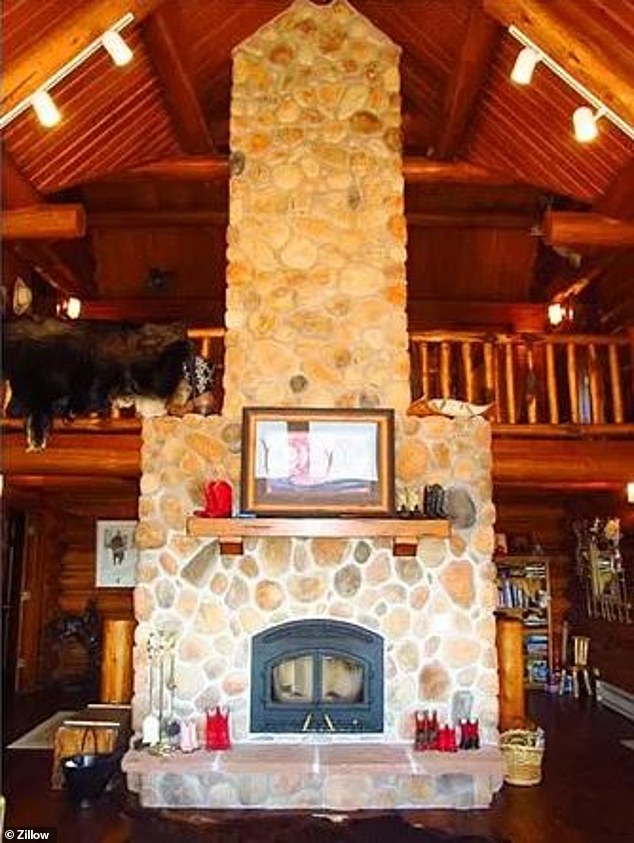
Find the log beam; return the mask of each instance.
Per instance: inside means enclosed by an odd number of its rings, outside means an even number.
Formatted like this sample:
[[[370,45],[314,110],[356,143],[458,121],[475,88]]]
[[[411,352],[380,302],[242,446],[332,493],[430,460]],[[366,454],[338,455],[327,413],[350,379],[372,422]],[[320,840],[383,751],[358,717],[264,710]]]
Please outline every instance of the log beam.
[[[161,297],[132,297],[83,300],[81,317],[88,320],[123,321],[141,322],[146,321],[182,321],[188,325],[208,328],[217,327],[221,328],[224,324],[225,307],[223,301],[217,299],[190,297]]]
[[[193,226],[197,227],[212,226],[226,226],[228,222],[228,213],[224,211],[216,211],[204,209],[183,210],[172,210],[155,209],[151,210],[109,211],[88,212],[88,227],[96,227],[113,228],[120,227],[129,229],[134,228],[181,227]]]
[[[634,462],[634,439],[608,439],[566,440],[565,449],[559,439],[535,439],[508,438],[497,435],[493,425],[493,483],[505,486],[528,485],[535,489],[622,489],[630,478],[630,467]],[[26,453],[24,432],[5,432],[1,441],[3,472],[10,483],[12,475],[65,475],[108,477],[138,477],[140,473],[141,434],[91,434],[68,433],[58,430],[53,433],[46,450],[36,453]]]
[[[51,243],[35,240],[20,239],[13,241],[12,246],[21,259],[35,269],[41,277],[54,288],[61,290],[64,294],[76,296],[81,298],[96,292],[92,259],[86,242],[75,240],[70,243]],[[9,154],[4,152],[2,164],[2,204],[5,209],[20,211],[26,206],[43,204],[43,196],[22,173]],[[71,246],[72,255],[66,253],[65,246]]]
[[[32,40],[32,46],[3,67],[1,102],[2,115],[6,113],[23,100],[29,97],[51,77],[126,13],[131,12],[138,22],[157,8],[163,0],[92,0],[80,4],[70,14],[59,18],[59,24],[53,26],[38,38]]]
[[[150,57],[159,80],[178,139],[183,150],[190,154],[214,152],[214,145],[201,106],[193,86],[190,75],[183,60],[187,52],[178,48],[174,40],[165,8],[158,10],[147,19],[144,29],[144,39],[149,51]]]
[[[406,213],[407,224],[413,227],[426,227],[431,228],[444,227],[510,229],[523,229],[528,232],[536,224],[533,215],[516,213],[462,212],[416,212]]]
[[[152,179],[170,181],[226,181],[229,177],[229,161],[227,157],[221,156],[193,156],[181,158],[166,159],[153,162],[111,175],[106,180],[133,180]]]
[[[515,175],[492,171],[465,161],[450,162],[433,160],[420,156],[414,156],[403,159],[403,174],[407,183],[465,183],[498,186],[507,186],[522,183]],[[194,156],[159,160],[132,169],[111,174],[102,180],[114,181],[152,179],[164,180],[195,181],[227,180],[230,172],[228,158],[221,156],[200,156]]]
[[[541,0],[484,0],[484,8],[486,12],[505,26],[514,25],[528,36],[534,43],[551,57],[589,90],[630,124],[634,124],[634,87],[631,83],[634,73],[630,52],[614,50],[614,44],[607,43],[606,29],[600,29],[592,16],[592,11],[586,11],[583,3],[568,4]]]
[[[592,213],[557,211],[548,210],[545,215],[543,228],[545,241],[550,245],[569,247],[573,246],[607,248],[630,248],[634,246],[634,221],[621,220]]]
[[[227,212],[202,209],[186,210],[156,210],[89,212],[87,224],[91,227],[105,227],[138,228],[226,226],[228,221]],[[417,212],[406,213],[407,221],[410,226],[515,229],[530,230],[535,223],[533,216],[528,214],[481,212]]]
[[[562,489],[611,489],[622,490],[631,477],[631,467],[634,463],[634,438],[610,439],[568,439],[563,447],[559,439],[538,439],[508,438],[497,435],[495,424],[493,430],[492,454],[493,483],[507,486],[520,485],[537,489],[557,488]]]
[[[458,58],[449,80],[444,99],[440,132],[436,144],[436,156],[441,159],[450,159],[456,154],[460,146],[482,85],[488,73],[493,55],[496,50],[501,27],[475,3],[471,11]]]
[[[6,211],[2,215],[0,222],[0,235],[7,240],[24,239],[32,240],[51,239],[74,239],[84,237],[86,229],[86,216],[82,205],[78,204],[38,204]]]
[[[138,477],[140,473],[140,450],[141,440],[139,434],[100,434],[91,436],[74,433],[64,433],[60,431],[52,434],[46,449],[40,452],[27,452],[24,432],[14,432],[4,433],[2,439],[2,455],[3,473],[8,479],[13,475],[43,475],[47,474],[70,475],[91,475],[97,477],[113,476],[120,477]]]

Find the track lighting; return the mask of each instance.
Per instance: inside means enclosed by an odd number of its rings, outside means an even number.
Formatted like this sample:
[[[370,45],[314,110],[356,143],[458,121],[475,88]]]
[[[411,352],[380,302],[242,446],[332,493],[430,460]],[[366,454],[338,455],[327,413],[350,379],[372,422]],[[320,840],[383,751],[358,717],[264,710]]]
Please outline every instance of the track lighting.
[[[31,104],[36,114],[41,125],[48,128],[52,127],[58,124],[61,119],[61,115],[50,94],[44,90],[38,90],[31,98]]]
[[[508,30],[510,35],[522,45],[511,74],[511,79],[519,84],[529,84],[534,68],[539,60],[592,107],[582,106],[574,112],[573,121],[576,139],[581,142],[589,142],[597,136],[596,121],[600,116],[604,116],[630,138],[634,141],[634,127],[604,104],[599,98],[579,82],[565,69],[540,48],[526,35],[512,24]]]
[[[518,55],[511,73],[511,80],[517,84],[522,85],[527,85],[531,82],[535,68],[540,59],[540,55],[535,50],[530,47],[524,47]]]
[[[572,116],[572,120],[575,139],[581,143],[588,143],[595,139],[598,135],[597,118],[591,108],[583,106],[576,109]]]
[[[102,35],[96,38],[44,82],[35,94],[28,95],[7,112],[0,117],[0,129],[4,128],[32,105],[42,125],[49,127],[57,124],[62,118],[51,97],[49,91],[85,62],[90,57],[101,48],[106,49],[114,62],[118,65],[126,64],[132,57],[132,52],[119,33],[135,19],[133,13],[129,12],[118,20]]]
[[[130,62],[133,57],[133,53],[120,34],[114,30],[108,30],[101,38],[104,47],[109,54],[116,66],[123,66]]]

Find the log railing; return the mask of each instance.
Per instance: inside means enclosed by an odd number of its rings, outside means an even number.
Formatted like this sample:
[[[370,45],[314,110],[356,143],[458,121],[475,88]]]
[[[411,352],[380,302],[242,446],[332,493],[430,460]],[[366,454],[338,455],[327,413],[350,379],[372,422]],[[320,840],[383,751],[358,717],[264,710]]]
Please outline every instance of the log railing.
[[[554,435],[579,432],[619,434],[634,431],[634,341],[626,336],[522,334],[517,335],[465,332],[412,332],[410,339],[413,398],[454,398],[478,404],[494,404],[489,416],[500,433],[530,432]],[[197,352],[216,363],[215,407],[218,413],[222,405],[222,373],[224,358],[224,329],[190,329],[189,336]],[[86,426],[78,419],[70,428],[76,431]]]
[[[524,334],[517,335],[453,332],[417,332],[411,335],[412,385],[414,398],[454,398],[478,404],[495,403],[489,418],[501,425],[541,428],[545,425],[552,427],[587,427],[598,433],[603,427],[612,432],[630,427],[634,422],[634,343],[626,336]]]

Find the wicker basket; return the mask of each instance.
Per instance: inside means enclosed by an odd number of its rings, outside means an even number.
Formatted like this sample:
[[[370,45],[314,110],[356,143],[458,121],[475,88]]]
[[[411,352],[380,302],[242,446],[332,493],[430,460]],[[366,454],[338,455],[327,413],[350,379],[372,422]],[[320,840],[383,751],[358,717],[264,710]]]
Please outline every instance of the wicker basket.
[[[542,759],[544,752],[544,741],[543,732],[539,732],[522,729],[517,729],[504,732],[500,737],[500,746],[504,761],[504,779],[508,784],[523,786],[529,786],[539,784],[542,776]]]

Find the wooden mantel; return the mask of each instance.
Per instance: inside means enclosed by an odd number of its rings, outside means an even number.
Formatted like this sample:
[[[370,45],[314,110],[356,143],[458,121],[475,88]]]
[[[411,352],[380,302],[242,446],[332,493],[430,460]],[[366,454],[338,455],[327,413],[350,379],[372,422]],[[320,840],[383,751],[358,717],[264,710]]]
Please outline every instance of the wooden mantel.
[[[395,555],[412,555],[412,549],[422,537],[448,538],[450,534],[449,522],[443,520],[384,518],[356,518],[340,517],[318,518],[256,517],[220,518],[189,517],[187,521],[187,534],[200,538],[218,538],[222,548],[231,546],[231,551],[225,552],[240,553],[233,546],[241,546],[243,538],[264,537],[288,537],[311,538],[323,537],[344,538],[371,538],[384,537],[393,539]]]

